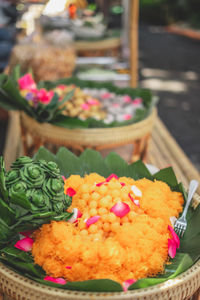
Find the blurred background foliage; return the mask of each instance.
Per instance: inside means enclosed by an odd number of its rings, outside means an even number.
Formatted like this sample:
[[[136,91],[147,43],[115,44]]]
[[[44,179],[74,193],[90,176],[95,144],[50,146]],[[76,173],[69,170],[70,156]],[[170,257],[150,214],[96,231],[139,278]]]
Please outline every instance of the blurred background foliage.
[[[200,28],[200,0],[140,0],[140,20],[147,23],[155,25],[168,25],[175,22],[179,21],[188,22],[192,27]]]

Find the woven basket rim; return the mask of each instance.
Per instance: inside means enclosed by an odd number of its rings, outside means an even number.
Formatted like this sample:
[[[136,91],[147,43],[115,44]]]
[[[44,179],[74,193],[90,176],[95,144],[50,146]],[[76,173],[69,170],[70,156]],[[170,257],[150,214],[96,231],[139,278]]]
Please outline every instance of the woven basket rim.
[[[21,114],[21,124],[24,129],[29,132],[34,136],[39,136],[44,139],[57,143],[57,141],[67,142],[71,144],[75,143],[75,144],[87,146],[97,146],[109,144],[117,145],[130,143],[137,139],[140,139],[148,134],[150,134],[156,119],[157,114],[157,110],[155,107],[148,116],[142,120],[132,124],[128,125],[109,128],[98,128],[76,129],[71,129],[50,124],[51,123],[40,123],[22,111]]]
[[[154,107],[149,115],[143,119],[139,121],[128,125],[112,127],[96,128],[74,128],[72,129],[59,126],[48,123],[47,122],[43,123],[38,122],[38,121],[27,114],[23,111],[20,112],[23,118],[33,121],[40,125],[44,126],[44,125],[49,127],[50,128],[64,129],[67,131],[72,131],[75,133],[79,133],[83,132],[88,134],[89,132],[95,134],[107,132],[120,131],[132,130],[142,126],[146,124],[147,120],[154,118],[156,118],[157,114],[157,109],[158,108]]]
[[[58,297],[61,296],[74,296],[78,294],[80,298],[80,295],[85,300],[85,296],[93,296],[98,297],[98,299],[114,299],[119,297],[123,300],[124,299],[130,299],[130,297],[144,296],[149,296],[160,291],[164,292],[172,288],[176,288],[180,285],[184,290],[184,284],[189,280],[200,274],[200,258],[193,266],[173,279],[168,280],[163,283],[158,284],[150,287],[124,292],[90,292],[60,289],[49,286],[43,285],[21,275],[10,269],[2,263],[0,263],[0,283],[1,281],[1,276],[6,277],[10,280],[18,284],[22,284],[30,290],[30,292],[38,291],[47,296],[50,295],[54,295]],[[103,298],[100,297],[103,296]]]

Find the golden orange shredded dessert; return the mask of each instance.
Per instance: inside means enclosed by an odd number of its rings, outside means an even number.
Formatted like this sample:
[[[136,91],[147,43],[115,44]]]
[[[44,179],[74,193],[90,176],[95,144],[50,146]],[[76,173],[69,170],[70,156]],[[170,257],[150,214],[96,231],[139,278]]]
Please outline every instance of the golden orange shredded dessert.
[[[72,190],[74,194],[70,211],[76,211],[77,217],[74,223],[54,221],[41,227],[35,234],[35,240],[32,251],[36,263],[43,267],[47,274],[54,277],[62,277],[69,281],[76,281],[107,278],[121,282],[130,278],[138,279],[155,275],[164,271],[164,265],[168,260],[168,241],[170,234],[168,228],[171,216],[178,216],[182,210],[183,200],[182,194],[171,190],[166,183],[159,181],[151,181],[147,179],[135,180],[125,177],[118,178],[114,175],[107,179],[95,173],[93,173],[82,178],[78,175],[71,175],[65,182],[65,191]]]

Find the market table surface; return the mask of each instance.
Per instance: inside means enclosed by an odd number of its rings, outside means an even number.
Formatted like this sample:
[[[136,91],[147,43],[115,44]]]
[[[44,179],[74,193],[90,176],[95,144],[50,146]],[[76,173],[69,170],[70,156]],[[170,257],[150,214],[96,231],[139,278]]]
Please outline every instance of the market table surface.
[[[183,183],[187,188],[191,179],[197,179],[200,183],[200,175],[198,171],[180,147],[162,122],[158,116],[152,133],[146,159],[146,162],[155,166],[161,168],[172,166],[176,174],[178,179]],[[4,157],[6,166],[9,167],[10,165],[18,156],[23,155],[22,146],[20,127],[19,114],[18,112],[10,112],[9,122],[7,132],[7,136],[4,151]],[[192,300],[200,300],[200,289],[193,295]],[[196,193],[200,194],[200,185]],[[0,294],[0,300],[7,298],[2,298]]]

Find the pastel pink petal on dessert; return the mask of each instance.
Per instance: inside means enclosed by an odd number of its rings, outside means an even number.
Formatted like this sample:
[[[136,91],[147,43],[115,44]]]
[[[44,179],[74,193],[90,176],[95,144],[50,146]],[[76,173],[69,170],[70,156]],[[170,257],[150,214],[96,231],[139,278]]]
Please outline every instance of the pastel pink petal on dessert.
[[[97,183],[96,186],[99,187],[107,182],[105,181],[103,182]]]
[[[132,100],[130,96],[129,95],[125,95],[123,98],[123,101],[126,103],[130,103]]]
[[[140,105],[142,103],[142,99],[141,98],[137,98],[133,100],[132,104],[136,106]]]
[[[132,117],[133,116],[129,114],[125,114],[127,115],[124,115],[124,119],[126,120],[130,120]]]
[[[94,216],[86,220],[86,226],[89,227],[93,224],[97,222],[100,218],[100,216],[96,215],[98,216]]]
[[[81,108],[84,110],[89,110],[90,108],[90,107],[87,103],[83,103],[82,105],[81,103]]]
[[[67,221],[70,223],[75,223],[77,220],[78,213],[78,209],[76,208],[73,209],[73,214],[69,220]]]
[[[134,194],[136,197],[142,197],[142,192],[137,186],[133,185],[132,187],[131,185],[131,190]]]
[[[24,232],[20,232],[20,234],[26,237],[28,237],[34,232],[32,231],[26,231]]]
[[[122,283],[123,290],[126,291],[128,290],[129,286],[130,286],[138,280],[132,279],[128,279],[126,280]]]
[[[176,243],[173,239],[168,239],[168,253],[171,258],[174,258],[176,254],[176,248],[177,250]]]
[[[106,182],[108,182],[114,178],[118,180],[118,176],[116,174],[112,173],[106,180]]]
[[[31,90],[29,89],[34,89],[36,88],[36,84],[33,79],[31,74],[25,74],[25,75],[18,79],[19,88],[22,89],[26,89]]]
[[[135,201],[133,201],[136,206],[140,207],[140,205],[139,200],[135,199],[133,200]]]
[[[179,248],[180,246],[180,240],[178,236],[175,232],[173,228],[169,225],[168,224],[168,228],[172,235],[172,237],[176,244],[176,247]]]
[[[59,284],[63,285],[66,284],[66,280],[62,278],[54,278],[50,276],[46,276],[44,279],[45,281],[49,281]]]
[[[100,96],[104,99],[107,99],[111,97],[112,95],[112,94],[108,92],[103,94]]]
[[[116,108],[120,107],[120,104],[118,103],[114,103],[113,102],[112,107]]]
[[[73,197],[76,193],[76,192],[73,188],[69,187],[68,189],[67,187],[66,193],[68,196]]]
[[[115,204],[110,210],[112,212],[117,216],[121,218],[125,216],[125,215],[129,213],[130,209],[129,205],[123,202],[119,202]]]
[[[82,213],[78,208],[77,218],[81,218],[83,214]]]
[[[87,100],[87,102],[89,105],[96,106],[100,105],[99,101],[96,99],[91,98]]]
[[[30,238],[30,237],[26,237],[18,241],[17,242],[14,246],[19,249],[23,251],[27,252],[31,250],[34,242],[33,239]]]
[[[59,85],[56,87],[62,90],[64,90],[67,86],[62,84],[60,85]]]
[[[139,200],[134,199],[131,195],[130,192],[128,195],[131,200],[136,206],[140,207]]]

